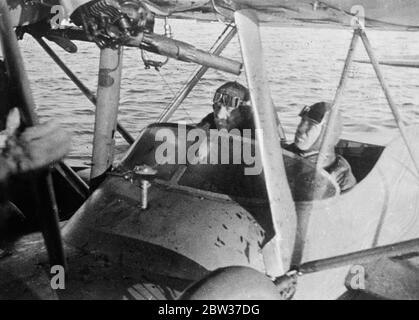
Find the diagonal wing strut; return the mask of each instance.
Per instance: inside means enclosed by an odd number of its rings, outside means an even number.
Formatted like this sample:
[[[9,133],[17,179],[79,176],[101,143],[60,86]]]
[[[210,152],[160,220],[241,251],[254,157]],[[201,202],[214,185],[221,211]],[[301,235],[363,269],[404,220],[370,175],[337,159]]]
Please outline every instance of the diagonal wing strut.
[[[264,66],[259,25],[256,14],[252,10],[244,9],[235,12],[234,17],[238,31],[248,86],[250,91],[255,123],[257,140],[262,162],[267,192],[269,199],[273,226],[275,233],[274,237],[263,247],[263,252],[267,274],[272,277],[277,277],[289,270],[296,232],[296,214],[295,207],[287,180],[278,130],[276,121],[275,112],[271,97],[265,66]]]

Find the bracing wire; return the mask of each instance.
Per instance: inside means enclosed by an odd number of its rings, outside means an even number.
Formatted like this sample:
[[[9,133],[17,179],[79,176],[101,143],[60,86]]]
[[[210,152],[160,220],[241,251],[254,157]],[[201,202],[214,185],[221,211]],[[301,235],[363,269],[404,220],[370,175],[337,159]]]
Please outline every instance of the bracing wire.
[[[172,87],[166,79],[164,75],[161,73],[160,68],[155,68],[155,69],[162,80],[173,96],[173,99],[176,95],[176,94],[172,88]],[[191,116],[187,110],[182,106],[180,106],[187,116],[191,122],[192,124],[193,120]],[[142,53],[141,58],[143,59],[147,59],[147,54],[141,49],[140,49]],[[163,110],[162,112],[164,112],[167,110],[168,106],[166,106]],[[161,116],[159,115],[156,120]]]
[[[219,43],[223,38],[226,33],[232,28],[234,28],[234,23],[229,23],[224,29],[223,31],[218,37],[209,50],[210,51],[212,51]],[[164,114],[171,106],[170,102],[162,111],[161,114]],[[180,107],[186,112],[191,121],[193,121],[192,120],[189,114],[185,108],[181,105]],[[167,82],[163,79],[166,83],[172,93],[175,96],[174,92],[171,89]],[[185,86],[187,84],[188,80],[185,80],[182,85],[183,86]],[[161,73],[160,76],[162,76]]]
[[[156,69],[157,71],[157,72],[168,88],[171,93],[172,93],[173,97],[173,99],[176,95],[176,94],[168,82],[165,78],[163,74],[162,74],[160,70]],[[185,113],[189,119],[192,124],[194,122],[190,114],[185,107],[181,104],[180,107]],[[166,108],[165,107],[164,112],[167,108],[167,105]]]

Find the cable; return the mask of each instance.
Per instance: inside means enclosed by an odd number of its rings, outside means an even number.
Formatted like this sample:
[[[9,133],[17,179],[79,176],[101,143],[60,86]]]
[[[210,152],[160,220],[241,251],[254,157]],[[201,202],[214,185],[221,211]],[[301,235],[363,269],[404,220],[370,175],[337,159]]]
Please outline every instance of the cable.
[[[173,96],[173,99],[176,95],[175,93],[172,89],[170,85],[166,80],[160,71],[161,70],[157,70],[158,73],[161,78],[169,89]],[[192,124],[194,122],[191,116],[187,110],[182,104],[180,107],[185,113],[189,119]],[[169,107],[167,105],[164,111]]]
[[[155,68],[155,69],[173,96],[173,99],[176,95],[176,94],[169,83],[168,82],[160,71],[160,68]],[[192,123],[194,122],[188,111],[182,106],[181,107],[182,109],[185,113],[191,122]],[[147,59],[146,54],[146,53],[142,51],[142,59]],[[170,105],[167,105],[163,111],[164,113]],[[160,116],[159,114],[158,119]]]

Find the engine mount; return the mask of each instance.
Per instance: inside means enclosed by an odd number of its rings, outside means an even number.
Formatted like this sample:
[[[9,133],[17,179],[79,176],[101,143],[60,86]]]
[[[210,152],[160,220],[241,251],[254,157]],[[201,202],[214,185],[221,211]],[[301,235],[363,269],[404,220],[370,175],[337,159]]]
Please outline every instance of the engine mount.
[[[70,18],[73,23],[84,28],[89,40],[94,41],[100,48],[111,47],[116,48],[122,45],[128,38],[137,36],[141,33],[145,32],[150,33],[154,31],[154,15],[141,1],[135,0],[92,0],[80,6],[71,14]]]

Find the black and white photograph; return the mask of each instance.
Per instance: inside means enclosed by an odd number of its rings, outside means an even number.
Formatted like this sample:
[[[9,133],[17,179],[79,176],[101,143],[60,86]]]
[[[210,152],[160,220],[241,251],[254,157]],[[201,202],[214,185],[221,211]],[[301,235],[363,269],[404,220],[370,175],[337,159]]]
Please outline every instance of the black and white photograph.
[[[0,0],[0,300],[158,300],[146,307],[149,318],[236,316],[262,317],[268,311],[266,300],[419,300],[419,0]],[[280,304],[274,303],[269,309],[276,310]]]

